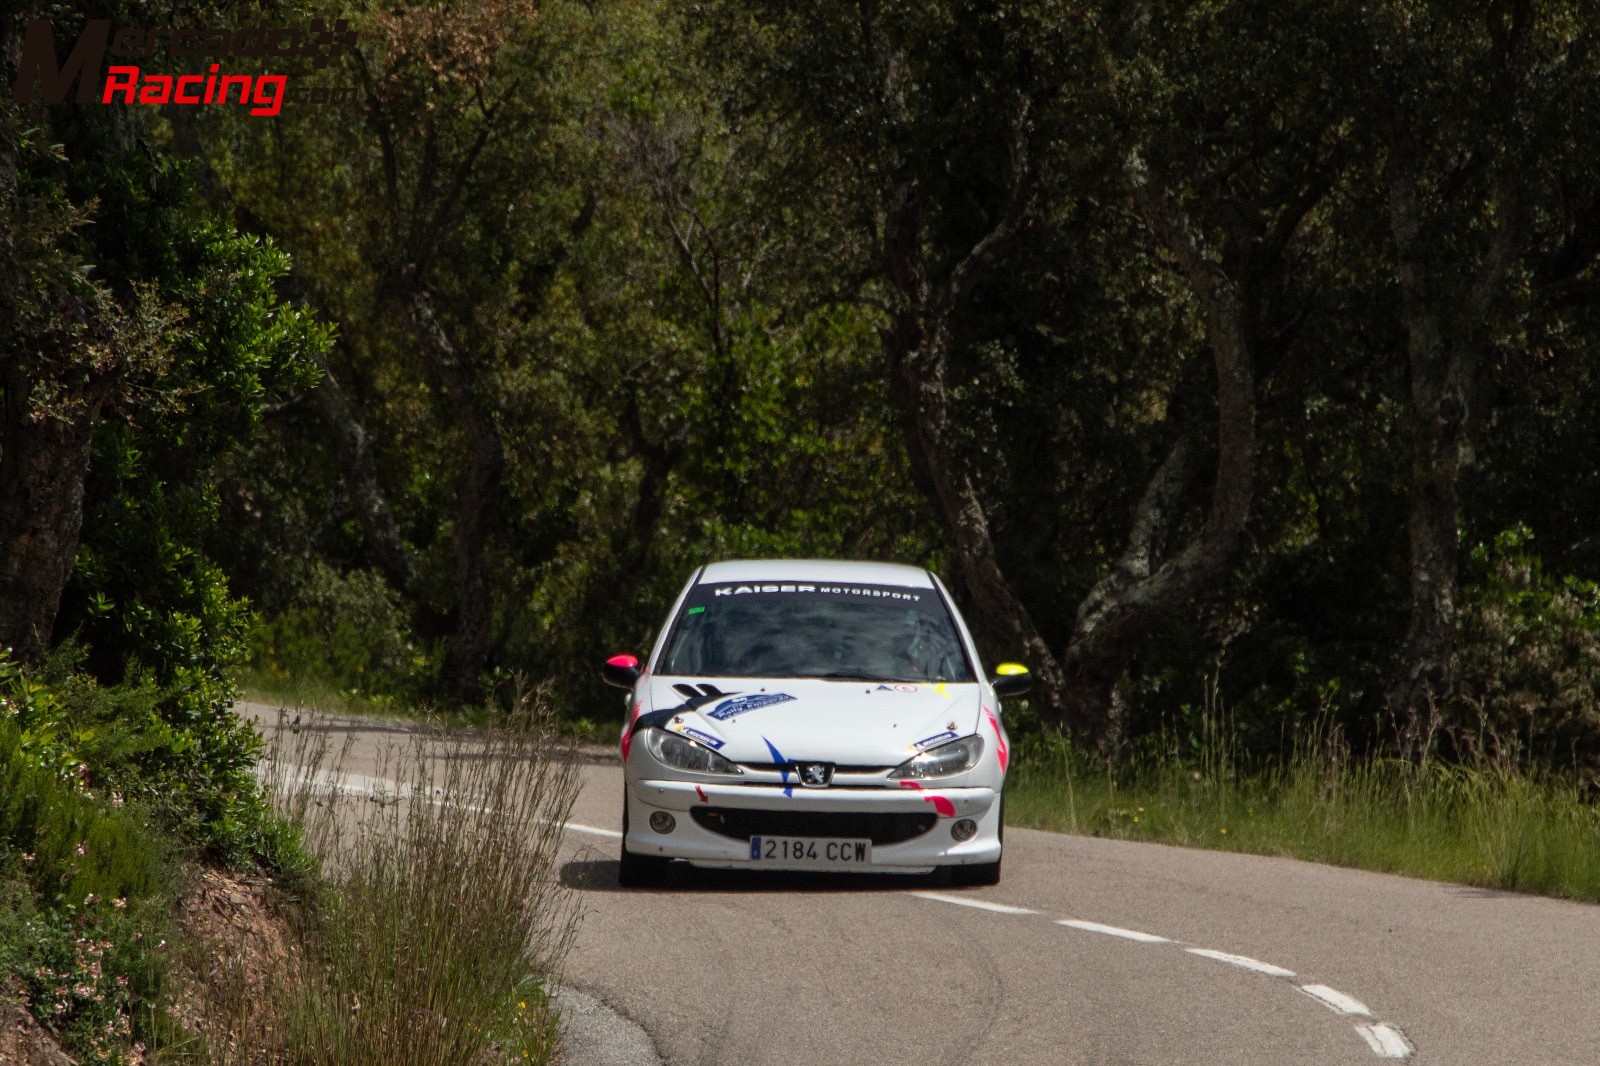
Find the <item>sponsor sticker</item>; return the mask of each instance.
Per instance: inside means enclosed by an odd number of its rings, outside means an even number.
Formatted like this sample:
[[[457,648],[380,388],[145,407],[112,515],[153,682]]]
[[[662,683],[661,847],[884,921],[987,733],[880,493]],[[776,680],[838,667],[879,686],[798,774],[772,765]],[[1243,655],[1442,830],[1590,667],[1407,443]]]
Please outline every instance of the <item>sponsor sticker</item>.
[[[707,733],[686,725],[676,725],[672,731],[696,741],[714,750],[718,750],[725,745],[726,741]]]
[[[921,750],[936,745],[945,741],[957,739],[957,734],[953,731],[948,730],[915,742],[912,746],[916,749]]]
[[[915,603],[923,600],[926,590],[894,586],[885,586],[829,584],[752,583],[748,584],[725,584],[701,586],[710,589],[713,597],[727,597],[766,594],[808,594],[858,597],[906,601]]]
[[[794,700],[794,696],[784,693],[741,695],[724,701],[708,713],[708,717],[720,721],[726,721],[751,711]]]

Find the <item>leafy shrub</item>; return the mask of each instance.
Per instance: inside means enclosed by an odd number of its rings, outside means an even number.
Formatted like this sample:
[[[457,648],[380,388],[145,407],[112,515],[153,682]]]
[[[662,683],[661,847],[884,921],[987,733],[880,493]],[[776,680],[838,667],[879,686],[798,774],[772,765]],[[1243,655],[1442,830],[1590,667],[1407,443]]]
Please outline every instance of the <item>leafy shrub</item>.
[[[149,828],[135,806],[96,795],[86,786],[91,772],[85,764],[60,756],[53,726],[41,732],[24,729],[17,699],[9,696],[0,717],[0,977],[10,974],[21,981],[41,1022],[87,1060],[122,1062],[122,1050],[133,1038],[138,1004],[154,1000],[159,989],[164,941],[146,931],[160,926],[168,894],[169,849],[165,840]],[[26,683],[26,693],[36,711],[48,690]]]
[[[256,858],[267,812],[252,771],[261,741],[248,724],[235,717],[229,709],[234,689],[211,676],[209,670],[178,671],[179,681],[160,687],[148,676],[133,684],[107,688],[76,669],[82,654],[70,643],[57,651],[36,673],[27,674],[0,654],[0,695],[19,734],[18,744],[35,764],[61,774],[74,774],[105,798],[140,803],[162,829],[215,858],[242,863]]]
[[[1600,768],[1600,585],[1572,577],[1547,575],[1539,558],[1527,549],[1533,534],[1520,525],[1499,535],[1492,545],[1479,545],[1470,556],[1478,580],[1464,588],[1455,666],[1458,685],[1453,725],[1454,738],[1464,754],[1489,759],[1504,765],[1580,769],[1592,775]]]
[[[308,569],[295,605],[258,625],[251,638],[255,670],[271,683],[306,678],[328,683],[349,694],[370,699],[407,698],[423,692],[433,671],[429,658],[414,643],[400,596],[376,570],[356,570],[344,574],[319,559]]]
[[[159,844],[126,807],[105,807],[85,788],[86,772],[61,770],[55,757],[30,754],[29,739],[13,715],[0,717],[0,845],[21,855],[26,877],[36,895],[50,906],[77,906],[90,897],[107,899],[148,896],[158,888],[164,855]]]

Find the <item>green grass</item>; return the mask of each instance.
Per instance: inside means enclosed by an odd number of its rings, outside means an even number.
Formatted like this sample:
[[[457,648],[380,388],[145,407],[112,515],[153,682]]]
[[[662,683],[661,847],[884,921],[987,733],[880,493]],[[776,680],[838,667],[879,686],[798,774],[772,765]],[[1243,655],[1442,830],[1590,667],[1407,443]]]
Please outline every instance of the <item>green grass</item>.
[[[1279,765],[1244,773],[1222,744],[1197,760],[1164,757],[1114,766],[1074,751],[1066,742],[1046,741],[1021,752],[1007,788],[1007,824],[1090,835],[1295,858],[1437,880],[1583,900],[1600,900],[1600,812],[1577,785],[1508,770],[1379,760],[1349,761],[1335,746],[1311,745]]]

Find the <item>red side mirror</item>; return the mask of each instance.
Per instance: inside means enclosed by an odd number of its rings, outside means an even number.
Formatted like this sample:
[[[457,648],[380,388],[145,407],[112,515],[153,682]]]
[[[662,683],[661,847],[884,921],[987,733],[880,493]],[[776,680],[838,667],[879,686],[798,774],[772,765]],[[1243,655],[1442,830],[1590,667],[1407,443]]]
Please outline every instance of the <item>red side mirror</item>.
[[[633,689],[641,673],[641,667],[637,657],[628,653],[614,656],[607,660],[602,668],[602,678],[607,684],[626,689]]]

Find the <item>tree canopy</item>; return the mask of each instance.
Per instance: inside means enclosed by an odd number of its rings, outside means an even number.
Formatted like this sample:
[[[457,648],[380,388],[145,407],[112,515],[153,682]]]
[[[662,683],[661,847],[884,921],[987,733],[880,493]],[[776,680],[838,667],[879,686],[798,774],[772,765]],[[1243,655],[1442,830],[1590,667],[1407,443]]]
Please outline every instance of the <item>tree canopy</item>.
[[[78,633],[101,671],[171,668],[190,649],[249,638],[257,670],[307,670],[371,695],[491,704],[513,675],[547,678],[568,714],[604,716],[591,676],[606,653],[642,648],[673,590],[697,563],[730,556],[856,556],[929,564],[947,577],[989,656],[1030,662],[1039,722],[1111,752],[1190,728],[1205,693],[1218,692],[1253,751],[1274,752],[1306,721],[1331,721],[1360,746],[1399,754],[1520,755],[1596,766],[1600,468],[1593,361],[1600,248],[1599,16],[1575,0],[1340,3],[885,0],[454,0],[284,9],[275,18],[348,17],[359,41],[326,68],[290,74],[355,91],[328,105],[286,103],[280,116],[92,105],[4,104],[4,437],[0,439],[0,638],[29,656]],[[224,2],[222,22],[259,17]]]

